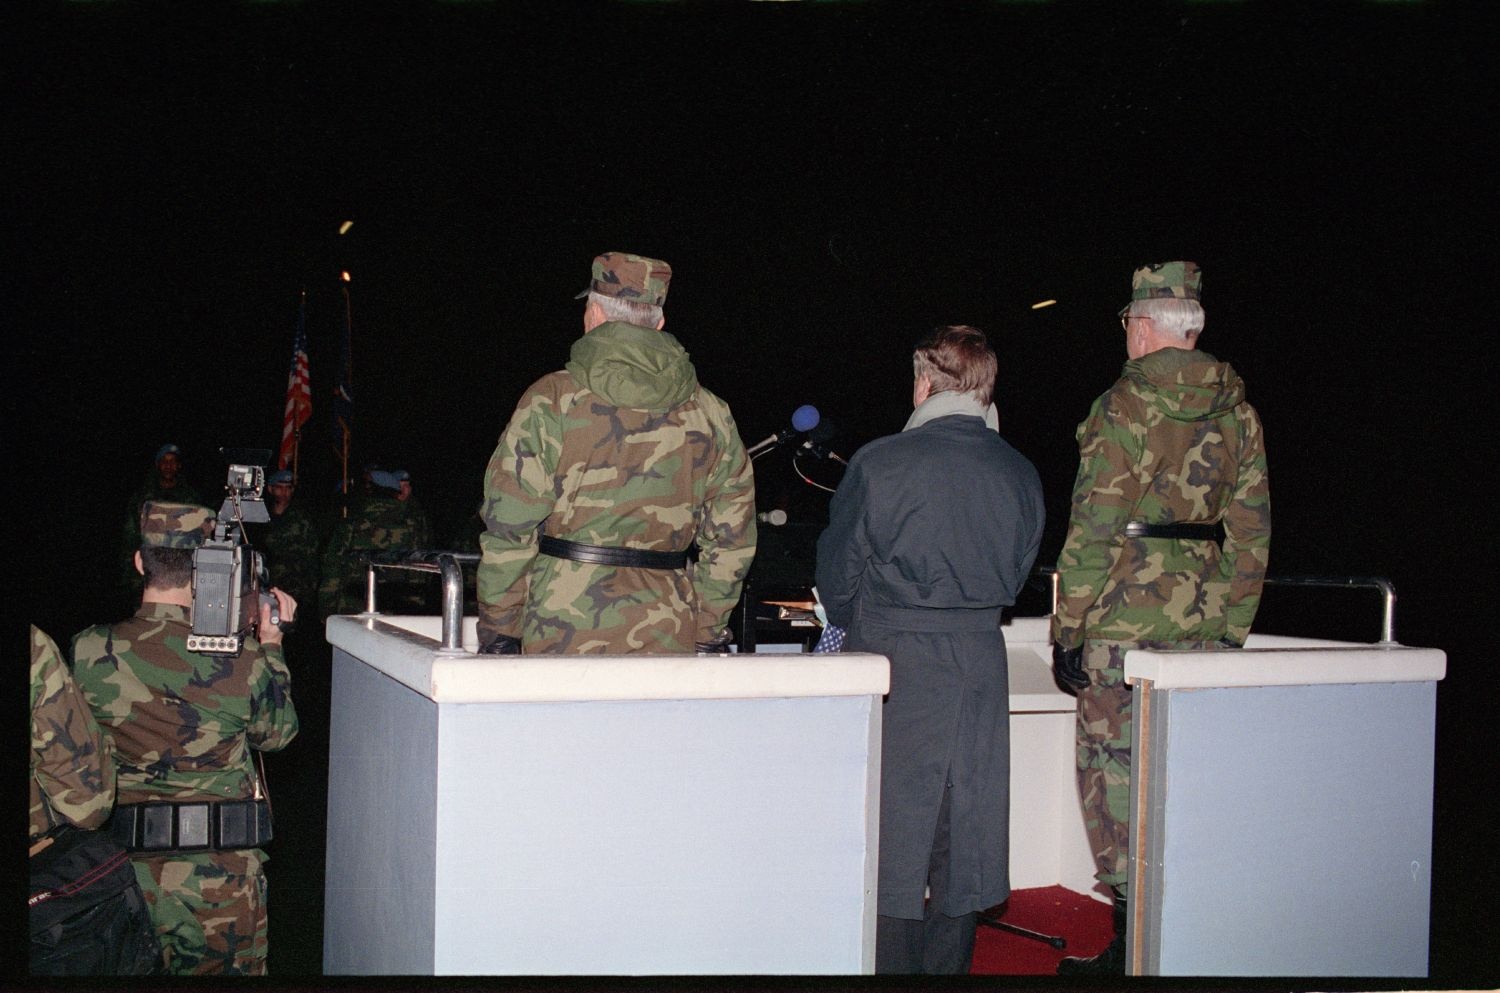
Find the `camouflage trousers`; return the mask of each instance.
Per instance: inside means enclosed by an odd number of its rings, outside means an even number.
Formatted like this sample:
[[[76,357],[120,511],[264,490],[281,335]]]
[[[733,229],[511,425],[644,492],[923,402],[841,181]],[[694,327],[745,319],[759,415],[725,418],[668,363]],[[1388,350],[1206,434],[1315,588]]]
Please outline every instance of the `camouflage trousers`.
[[[1175,643],[1155,642],[1125,643],[1086,641],[1083,661],[1092,683],[1077,694],[1076,757],[1079,790],[1087,834],[1096,865],[1096,878],[1116,891],[1121,897],[1127,896],[1133,701],[1131,687],[1124,681],[1123,656],[1133,648],[1194,649],[1210,647],[1210,642]]]
[[[267,883],[263,870],[264,855],[256,849],[131,858],[163,949],[168,974],[265,975],[268,943]]]

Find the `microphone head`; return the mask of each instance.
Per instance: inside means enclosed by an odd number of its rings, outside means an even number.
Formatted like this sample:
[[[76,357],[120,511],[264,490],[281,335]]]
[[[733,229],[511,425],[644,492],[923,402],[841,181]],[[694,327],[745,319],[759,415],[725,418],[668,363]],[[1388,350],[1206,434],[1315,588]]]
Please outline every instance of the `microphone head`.
[[[775,526],[781,526],[787,523],[788,515],[784,510],[778,508],[767,512],[762,512],[757,514],[758,521]]]
[[[796,409],[792,415],[791,422],[794,428],[799,432],[806,432],[817,426],[820,420],[820,416],[817,408],[809,403]]]

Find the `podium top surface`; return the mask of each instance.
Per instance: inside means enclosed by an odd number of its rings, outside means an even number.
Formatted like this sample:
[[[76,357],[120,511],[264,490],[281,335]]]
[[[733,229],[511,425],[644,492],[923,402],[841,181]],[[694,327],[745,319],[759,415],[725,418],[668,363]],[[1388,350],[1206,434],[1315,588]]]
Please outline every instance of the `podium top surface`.
[[[471,638],[463,650],[443,650],[436,629],[430,636],[424,631],[428,617],[331,616],[326,627],[329,643],[438,703],[537,702],[771,698],[884,695],[889,689],[889,663],[883,656],[851,653],[695,656],[691,655],[555,655],[503,656],[474,654]]]
[[[1446,655],[1442,650],[1377,644],[1362,645],[1254,635],[1245,649],[1216,651],[1165,651],[1136,649],[1125,654],[1124,671],[1128,683],[1149,679],[1156,688],[1213,688],[1438,681],[1445,677]]]

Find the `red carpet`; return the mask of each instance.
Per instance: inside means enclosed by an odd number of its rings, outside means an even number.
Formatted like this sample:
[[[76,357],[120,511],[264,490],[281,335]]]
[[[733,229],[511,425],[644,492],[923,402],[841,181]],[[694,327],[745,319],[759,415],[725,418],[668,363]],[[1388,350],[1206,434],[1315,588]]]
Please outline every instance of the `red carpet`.
[[[1066,940],[1066,949],[1055,949],[1046,943],[981,924],[978,929],[971,975],[1054,975],[1058,961],[1065,956],[1090,956],[1103,949],[1112,936],[1111,905],[1058,886],[1014,891],[1006,903],[992,910],[989,916],[993,919]]]

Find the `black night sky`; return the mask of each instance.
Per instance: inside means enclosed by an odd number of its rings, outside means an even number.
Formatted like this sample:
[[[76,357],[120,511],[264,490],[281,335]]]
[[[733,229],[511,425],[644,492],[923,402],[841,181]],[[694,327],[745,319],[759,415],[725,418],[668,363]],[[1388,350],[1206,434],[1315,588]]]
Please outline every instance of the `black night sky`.
[[[1448,677],[1440,686],[1433,917],[1433,985],[1491,985],[1492,929],[1477,902],[1496,893],[1496,830],[1473,809],[1488,799],[1494,691],[1481,635],[1497,603],[1486,428],[1494,418],[1490,296],[1495,283],[1492,31],[1478,8],[1444,3],[626,3],[571,5],[470,1],[408,4],[52,2],[6,8],[8,310],[14,390],[6,393],[11,583],[24,615],[60,640],[104,616],[126,502],[162,442],[179,443],[200,492],[219,492],[218,446],[276,447],[300,290],[307,292],[315,412],[304,433],[302,499],[329,507],[339,470],[328,442],[336,340],[343,314],[337,273],[351,272],[355,392],[354,459],[409,469],[443,539],[458,540],[480,496],[480,473],[521,389],[566,360],[592,255],[610,249],[660,256],[675,267],[666,324],[692,353],[702,381],[729,402],[748,442],[781,428],[798,404],[813,403],[838,427],[837,452],[899,429],[910,409],[910,343],[935,324],[969,323],[989,331],[1002,361],[997,393],[1003,432],[1041,470],[1050,520],[1039,564],[1056,560],[1076,461],[1073,430],[1125,359],[1116,317],[1136,264],[1189,257],[1205,268],[1206,349],[1236,366],[1265,422],[1274,506],[1273,574],[1386,575],[1398,590],[1397,639],[1448,651]],[[761,509],[783,505],[813,534],[827,497],[798,481],[785,457],[758,462]],[[1372,596],[1328,603],[1357,640],[1378,637]],[[1289,633],[1319,633],[1303,608],[1267,603]]]

